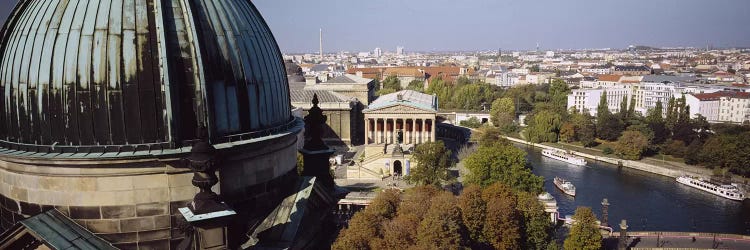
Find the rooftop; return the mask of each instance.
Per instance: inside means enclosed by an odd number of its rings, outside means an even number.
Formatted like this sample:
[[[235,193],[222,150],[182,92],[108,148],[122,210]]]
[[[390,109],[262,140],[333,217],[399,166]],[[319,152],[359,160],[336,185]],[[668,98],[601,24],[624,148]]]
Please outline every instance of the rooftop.
[[[343,74],[345,75],[338,76],[327,81],[321,84],[367,84],[373,81],[373,79],[361,77],[353,74]]]
[[[435,111],[437,111],[438,107],[438,101],[436,96],[425,94],[417,91],[409,90],[400,91],[381,96],[377,99],[371,103],[365,111],[400,104],[411,106],[417,108]]]
[[[599,81],[618,82],[622,76],[620,75],[615,75],[605,74],[603,75],[599,75],[598,78]]]
[[[292,103],[310,103],[313,98],[313,94],[317,94],[318,98],[321,103],[346,102],[348,102],[348,97],[335,93],[331,91],[321,90],[297,89],[290,89],[290,98]]]

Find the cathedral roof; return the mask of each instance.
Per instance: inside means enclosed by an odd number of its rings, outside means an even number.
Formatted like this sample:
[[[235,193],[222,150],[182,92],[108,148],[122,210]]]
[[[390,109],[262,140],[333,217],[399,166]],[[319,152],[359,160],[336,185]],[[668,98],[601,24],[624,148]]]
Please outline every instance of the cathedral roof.
[[[135,1],[105,0],[95,1],[23,0],[16,6],[0,32],[0,148],[34,152],[58,153],[146,151],[178,148],[195,138],[196,129],[206,127],[212,144],[265,135],[272,131],[284,131],[294,122],[290,111],[289,88],[281,53],[269,28],[258,11],[249,0],[198,1],[167,1],[149,0]]]

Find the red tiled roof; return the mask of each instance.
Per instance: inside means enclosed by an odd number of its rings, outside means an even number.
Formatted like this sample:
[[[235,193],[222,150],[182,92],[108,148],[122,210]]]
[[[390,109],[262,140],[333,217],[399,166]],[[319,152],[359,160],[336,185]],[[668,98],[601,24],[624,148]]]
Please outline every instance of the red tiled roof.
[[[598,78],[599,81],[618,82],[622,76],[620,75],[615,75],[605,74],[603,75],[599,75]]]
[[[692,94],[694,97],[702,101],[717,100],[722,96],[722,92],[717,92],[713,93],[704,93]]]
[[[737,98],[746,99],[750,98],[750,93],[748,92],[726,91],[719,91],[721,92],[709,93],[691,94],[694,96],[698,99],[702,101],[711,100],[716,100],[722,97],[726,97]]]

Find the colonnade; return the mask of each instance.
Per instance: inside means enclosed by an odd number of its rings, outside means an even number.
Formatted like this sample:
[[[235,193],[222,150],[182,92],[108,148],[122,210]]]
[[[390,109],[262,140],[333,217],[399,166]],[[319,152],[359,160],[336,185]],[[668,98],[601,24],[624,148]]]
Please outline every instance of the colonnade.
[[[397,133],[400,129],[403,133],[403,144],[418,144],[420,143],[434,141],[435,135],[435,119],[405,118],[365,118],[365,136],[367,144],[396,143],[397,139]]]

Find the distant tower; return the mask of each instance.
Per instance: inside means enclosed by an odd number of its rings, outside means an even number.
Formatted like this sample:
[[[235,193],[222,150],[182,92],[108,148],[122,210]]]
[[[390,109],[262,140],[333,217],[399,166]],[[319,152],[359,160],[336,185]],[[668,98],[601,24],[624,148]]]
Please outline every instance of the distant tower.
[[[322,31],[322,27],[319,32],[319,40],[320,38],[319,45],[319,54],[321,61],[323,58],[323,42]]]
[[[402,55],[404,52],[404,47],[400,46],[398,46],[397,49],[397,55]]]
[[[539,48],[540,46],[538,41],[536,44],[536,51],[539,51]]]

